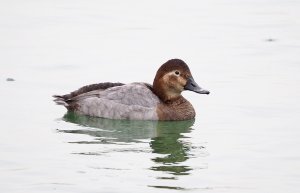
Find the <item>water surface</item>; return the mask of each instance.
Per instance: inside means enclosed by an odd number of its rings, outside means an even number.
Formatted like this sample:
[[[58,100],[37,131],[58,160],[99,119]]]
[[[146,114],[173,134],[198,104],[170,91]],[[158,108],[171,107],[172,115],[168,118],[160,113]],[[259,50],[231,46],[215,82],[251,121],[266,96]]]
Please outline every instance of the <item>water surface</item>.
[[[52,1],[14,1],[0,1],[0,114],[1,120],[0,133],[0,191],[13,193],[70,192],[138,193],[143,192],[185,192],[234,193],[249,192],[300,193],[300,127],[298,122],[300,115],[300,61],[299,52],[300,44],[299,1],[263,0],[160,1],[72,1],[68,0]],[[173,122],[111,120],[75,115],[54,104],[51,95],[67,93],[87,84],[110,81],[126,83],[140,81],[151,83],[158,67],[170,58],[181,58],[188,63],[198,84],[212,93],[208,97],[185,91],[184,96],[192,103],[197,113],[196,120]]]

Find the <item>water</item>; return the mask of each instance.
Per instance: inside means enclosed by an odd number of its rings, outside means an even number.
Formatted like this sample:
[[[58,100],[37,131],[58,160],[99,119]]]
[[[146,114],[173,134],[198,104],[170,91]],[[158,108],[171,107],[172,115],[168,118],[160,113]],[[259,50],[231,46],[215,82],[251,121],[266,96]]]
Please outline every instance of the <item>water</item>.
[[[0,191],[13,193],[24,192],[123,192],[228,192],[232,193],[248,192],[255,193],[268,192],[279,193],[283,192],[296,193],[300,192],[300,127],[298,123],[300,115],[300,90],[299,83],[300,61],[299,52],[300,44],[299,1],[272,0],[166,1],[67,1],[15,1],[0,1],[0,104],[1,130],[0,141]],[[179,122],[117,121],[66,114],[66,110],[52,101],[52,94],[64,94],[86,84],[108,81],[133,82],[138,81],[151,82],[158,67],[167,60],[174,57],[181,58],[189,64],[195,79],[200,86],[211,91],[211,95],[205,96],[185,91],[184,96],[190,100],[196,109],[197,115],[195,120]]]

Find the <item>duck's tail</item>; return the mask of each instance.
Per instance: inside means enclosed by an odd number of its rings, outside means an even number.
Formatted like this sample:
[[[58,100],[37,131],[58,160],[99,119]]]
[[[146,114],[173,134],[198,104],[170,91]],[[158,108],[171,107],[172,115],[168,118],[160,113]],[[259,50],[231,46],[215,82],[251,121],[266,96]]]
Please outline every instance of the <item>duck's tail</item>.
[[[69,103],[68,105],[67,101],[66,97],[65,99],[63,95],[53,95],[54,99],[54,102],[58,105],[62,105],[66,107],[67,109],[69,107]]]

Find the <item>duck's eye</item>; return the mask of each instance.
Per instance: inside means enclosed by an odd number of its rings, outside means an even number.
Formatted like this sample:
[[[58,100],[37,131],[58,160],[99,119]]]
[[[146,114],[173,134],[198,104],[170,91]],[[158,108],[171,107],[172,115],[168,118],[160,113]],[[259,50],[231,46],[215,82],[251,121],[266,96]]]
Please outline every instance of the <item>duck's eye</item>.
[[[180,72],[176,70],[175,73],[175,75],[179,76],[180,74]]]

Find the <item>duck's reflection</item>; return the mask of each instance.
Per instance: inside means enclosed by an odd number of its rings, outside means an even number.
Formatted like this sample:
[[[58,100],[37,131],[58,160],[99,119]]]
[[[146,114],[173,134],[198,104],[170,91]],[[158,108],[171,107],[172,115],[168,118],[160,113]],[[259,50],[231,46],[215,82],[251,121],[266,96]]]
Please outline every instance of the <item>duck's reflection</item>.
[[[152,148],[154,153],[158,153],[164,156],[157,157],[152,160],[159,164],[160,162],[159,166],[152,167],[152,170],[161,171],[165,171],[170,172],[176,175],[186,175],[192,169],[187,166],[180,165],[189,158],[188,152],[190,151],[191,145],[182,139],[187,138],[183,133],[189,133],[194,122],[194,120],[190,120],[188,121],[184,121],[158,122],[156,127],[157,131],[157,136],[153,138],[150,143],[151,148]]]
[[[191,132],[191,127],[194,123],[194,120],[182,121],[140,121],[118,120],[114,120],[78,115],[70,112],[64,115],[63,120],[82,126],[78,129],[70,130],[58,130],[61,132],[79,134],[86,134],[95,138],[93,141],[78,141],[72,143],[83,143],[87,144],[92,143],[111,143],[115,144],[120,143],[145,142],[150,140],[150,146],[154,155],[159,155],[152,159],[156,164],[150,170],[159,171],[163,171],[177,175],[187,175],[191,169],[183,163],[190,157],[189,153],[191,146],[185,139],[186,138],[185,133]]]
[[[149,138],[156,136],[156,132],[155,128],[157,123],[152,121],[139,121],[117,120],[113,120],[101,118],[85,116],[83,115],[79,115],[69,112],[64,115],[63,120],[69,122],[74,123],[82,127],[78,129],[70,130],[58,130],[61,132],[79,134],[86,134],[91,136],[96,139],[92,141],[79,141],[73,143],[100,143],[98,144],[107,143],[114,143],[112,144],[120,143],[141,142],[141,140]]]

